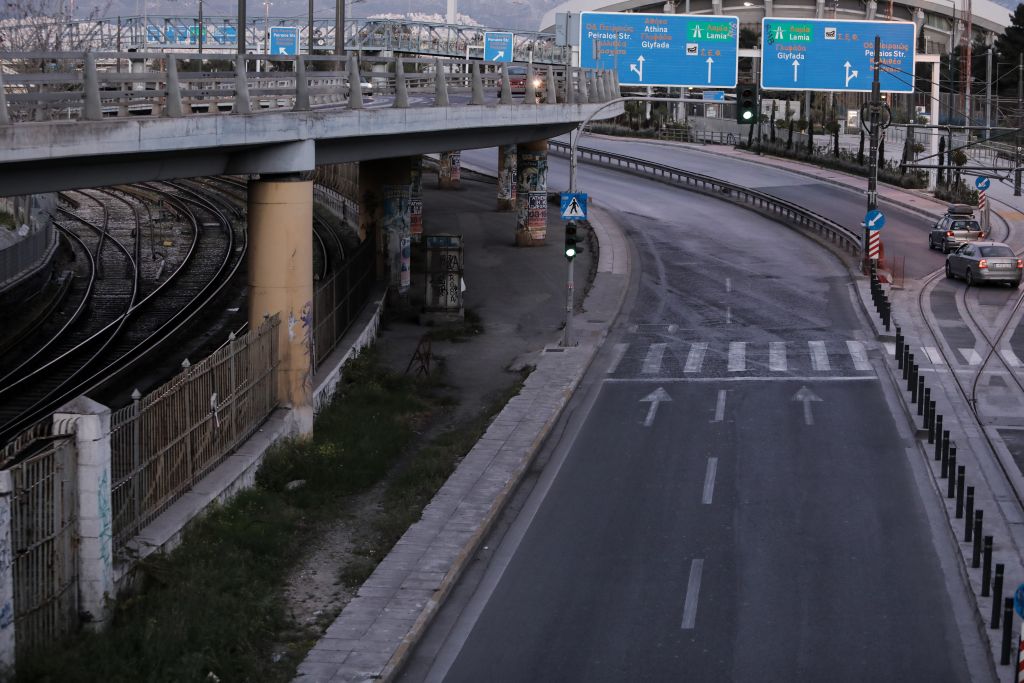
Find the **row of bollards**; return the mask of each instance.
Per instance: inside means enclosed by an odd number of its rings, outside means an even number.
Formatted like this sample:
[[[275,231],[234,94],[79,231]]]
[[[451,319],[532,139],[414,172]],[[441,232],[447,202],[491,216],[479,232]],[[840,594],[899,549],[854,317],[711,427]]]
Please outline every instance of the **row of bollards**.
[[[993,599],[989,625],[995,631],[1002,626],[1001,666],[1010,664],[1013,635],[1013,597],[1004,597],[1005,566],[997,563],[993,569],[993,535],[984,535],[984,510],[975,508],[975,487],[966,485],[966,466],[957,462],[957,446],[951,442],[949,430],[944,428],[944,417],[937,412],[936,404],[900,327],[896,325],[895,359],[912,402],[917,408],[916,414],[922,418],[922,428],[927,431],[927,443],[934,446],[934,460],[939,463],[939,477],[946,480],[946,497],[955,500],[955,519],[964,519],[963,542],[971,545],[971,568],[981,570],[981,596]],[[871,272],[872,298],[888,332],[891,319],[891,306],[872,265]]]

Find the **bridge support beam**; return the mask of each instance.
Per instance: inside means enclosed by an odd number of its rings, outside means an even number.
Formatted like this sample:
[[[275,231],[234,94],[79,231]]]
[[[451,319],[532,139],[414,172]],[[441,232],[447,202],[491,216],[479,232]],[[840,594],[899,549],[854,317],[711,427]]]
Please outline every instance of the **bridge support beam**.
[[[497,211],[513,211],[516,205],[517,187],[517,146],[513,144],[498,146]]]
[[[279,339],[278,394],[282,403],[290,404],[297,431],[303,435],[311,435],[313,424],[312,382],[313,296],[312,251],[313,183],[298,174],[282,174],[249,181],[248,194],[248,222],[249,238],[248,261],[250,290],[249,305],[250,327],[258,326],[266,315],[280,314]]]
[[[461,151],[441,152],[439,159],[438,186],[441,189],[456,189],[460,187],[461,169]]]
[[[517,193],[516,197],[517,217],[515,240],[516,246],[540,246],[545,244],[547,221],[547,178],[548,166],[547,161],[548,143],[546,139],[518,145],[517,174]]]
[[[408,295],[411,282],[411,235],[410,222],[411,192],[414,160],[410,156],[390,159],[365,161],[359,164],[360,219],[360,238],[365,239],[370,235],[374,236],[376,243],[378,279],[388,281],[392,294],[401,298]]]

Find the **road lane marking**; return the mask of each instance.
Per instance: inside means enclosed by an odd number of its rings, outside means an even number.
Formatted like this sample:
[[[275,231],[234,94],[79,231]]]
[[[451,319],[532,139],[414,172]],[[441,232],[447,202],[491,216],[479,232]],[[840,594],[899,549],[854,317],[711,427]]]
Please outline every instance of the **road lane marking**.
[[[731,307],[727,307],[726,314],[726,322],[727,324],[731,324],[732,320]]]
[[[731,292],[732,288],[731,278],[726,277],[725,281],[726,287],[726,292],[729,293]]]
[[[810,348],[812,364],[812,369],[816,371],[830,371],[830,364],[824,341],[809,341],[808,344]]]
[[[708,505],[712,503],[713,494],[716,475],[718,458],[716,457],[710,457],[708,460],[705,480],[703,489],[702,504]]]
[[[1024,363],[1011,349],[1005,349],[1001,351],[1001,353],[1004,359],[1009,366],[1013,368],[1020,368]]]
[[[943,358],[939,349],[935,347],[921,347],[931,363],[938,365],[943,364]]]
[[[616,343],[613,348],[613,356],[612,361],[607,371],[607,374],[611,374],[616,371],[629,346],[629,343]]]
[[[699,595],[703,563],[703,559],[694,559],[691,563],[690,573],[688,581],[686,595],[684,601],[683,617],[682,619],[681,628],[685,630],[693,629],[695,624]]]
[[[691,346],[686,359],[684,370],[685,373],[695,373],[700,371],[708,346],[708,342],[694,342]]]
[[[855,370],[866,371],[871,370],[871,366],[868,360],[866,348],[864,342],[848,340],[846,343],[850,354],[853,359]]]
[[[982,359],[979,353],[972,348],[961,348],[959,350],[969,365],[979,365],[982,363]]]
[[[644,427],[650,427],[653,423],[659,406],[662,401],[669,402],[673,401],[661,386],[656,390],[640,400],[640,402],[646,402],[650,403],[649,409],[644,422]]]
[[[730,342],[728,356],[728,372],[741,372],[746,370],[746,342]]]
[[[717,400],[714,422],[722,422],[724,418],[724,415],[727,393],[725,389],[719,390]]]
[[[785,372],[787,369],[786,342],[769,342],[769,370],[775,372]]]
[[[643,362],[642,371],[645,374],[657,374],[660,370],[665,349],[667,345],[666,343],[654,343],[649,346],[647,356]]]
[[[657,383],[687,383],[720,382],[814,382],[822,383],[826,382],[865,381],[875,382],[879,380],[875,375],[831,376],[827,375],[805,376],[730,376],[708,377],[666,377],[662,376],[657,378]],[[624,378],[606,378],[601,381],[607,383],[651,383],[651,378],[628,377]],[[922,369],[923,373],[931,369]]]

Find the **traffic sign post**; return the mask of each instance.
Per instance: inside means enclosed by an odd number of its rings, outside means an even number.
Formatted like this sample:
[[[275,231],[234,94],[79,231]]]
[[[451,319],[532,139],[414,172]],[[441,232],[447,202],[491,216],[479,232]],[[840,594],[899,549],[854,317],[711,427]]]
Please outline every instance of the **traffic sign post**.
[[[673,87],[711,87],[734,88],[737,84],[739,21],[736,16],[715,16],[660,14],[582,12],[580,27],[580,66],[585,69],[615,70],[621,85]]]
[[[914,23],[906,22],[855,21],[826,19],[789,19],[763,18],[762,23],[762,53],[761,88],[768,90],[820,90],[824,91],[873,92],[873,75],[876,58],[881,67],[879,91],[913,93],[916,28]]]
[[[295,27],[275,26],[270,28],[270,55],[284,55],[293,56],[297,55],[298,49],[298,29]]]
[[[884,214],[878,209],[868,211],[865,217],[865,224],[869,230],[878,231],[884,227],[886,220]]]
[[[979,202],[978,204],[984,230],[988,232],[990,224],[989,208],[987,201],[986,191],[990,187],[991,183],[990,179],[984,176],[978,176],[975,181],[975,185],[979,193]]]
[[[484,61],[491,62],[513,62],[513,56],[514,34],[510,32],[484,32]]]

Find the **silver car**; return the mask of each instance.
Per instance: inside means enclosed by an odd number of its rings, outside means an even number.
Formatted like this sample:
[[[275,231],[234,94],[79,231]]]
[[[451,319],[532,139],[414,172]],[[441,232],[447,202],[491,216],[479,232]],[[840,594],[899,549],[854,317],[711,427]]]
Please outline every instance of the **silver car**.
[[[963,277],[969,286],[986,282],[995,282],[1006,283],[1015,288],[1020,286],[1024,269],[1024,260],[1016,256],[1010,247],[1000,242],[984,241],[965,244],[946,257],[945,273],[947,278]]]

